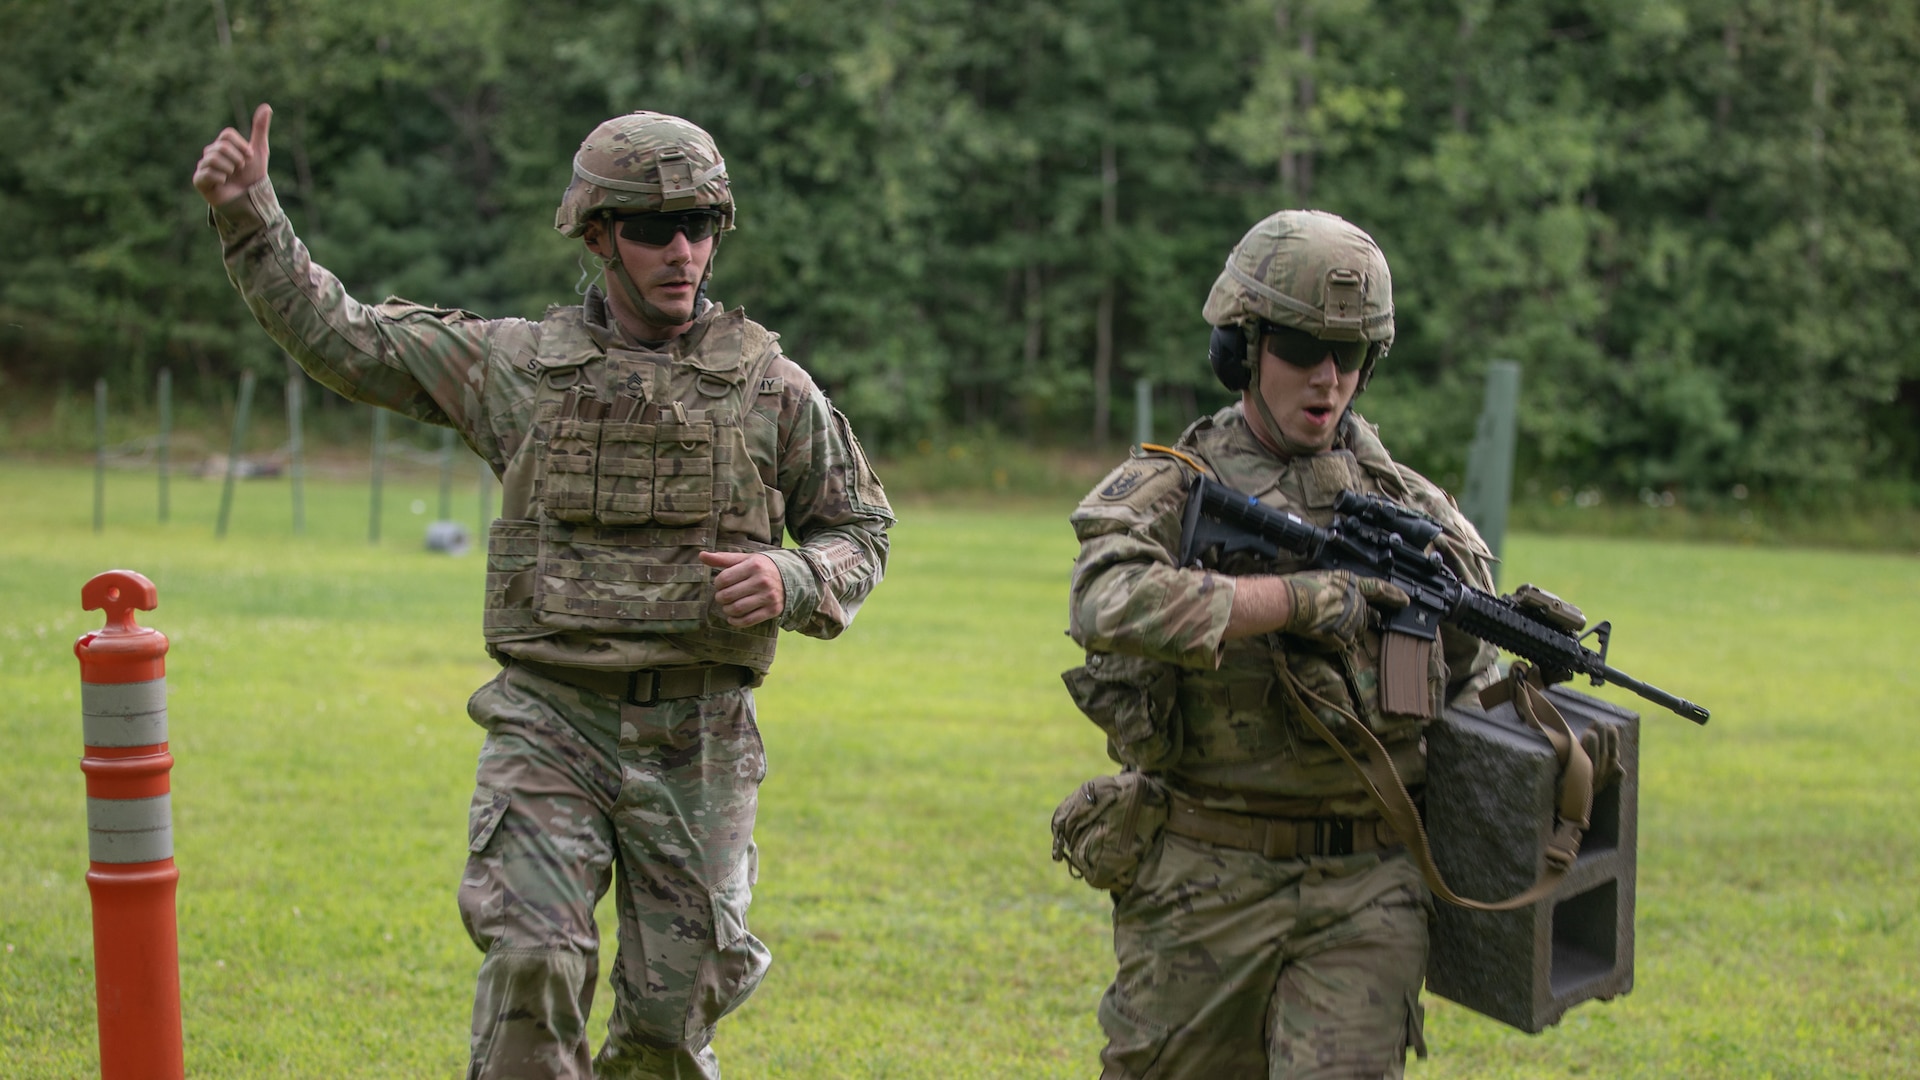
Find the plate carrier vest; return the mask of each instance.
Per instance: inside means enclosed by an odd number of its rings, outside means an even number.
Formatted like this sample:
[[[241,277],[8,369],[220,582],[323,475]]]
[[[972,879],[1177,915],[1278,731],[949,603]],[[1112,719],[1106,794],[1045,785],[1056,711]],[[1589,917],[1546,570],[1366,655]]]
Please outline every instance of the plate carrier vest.
[[[777,487],[774,460],[754,461],[744,425],[756,411],[770,428],[777,423],[781,384],[766,374],[779,352],[774,335],[735,309],[700,321],[663,353],[601,348],[590,336],[580,307],[552,308],[541,325],[532,428],[508,469],[531,468],[531,497],[526,506],[505,505],[489,531],[484,635],[489,645],[572,632],[626,635],[672,635],[681,649],[712,662],[744,665],[764,673],[771,665],[776,645],[777,619],[743,629],[729,626],[713,603],[712,570],[697,559],[702,550],[753,552],[777,548],[784,528],[784,499]]]

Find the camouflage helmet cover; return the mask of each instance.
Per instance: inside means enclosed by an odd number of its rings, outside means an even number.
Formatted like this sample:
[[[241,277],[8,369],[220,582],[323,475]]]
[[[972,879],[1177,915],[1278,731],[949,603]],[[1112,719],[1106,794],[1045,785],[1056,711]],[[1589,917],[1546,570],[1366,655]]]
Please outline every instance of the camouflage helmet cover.
[[[689,121],[666,114],[640,111],[604,121],[585,138],[573,160],[573,175],[556,212],[555,228],[571,238],[581,236],[591,218],[606,212],[629,211],[667,212],[700,208],[716,208],[724,215],[723,229],[733,229],[734,207],[724,163],[709,133]]]
[[[1232,250],[1205,303],[1202,316],[1213,326],[1254,326],[1263,321],[1299,329],[1326,340],[1374,342],[1379,346],[1376,355],[1391,345],[1395,333],[1390,272],[1382,251],[1367,233],[1338,216],[1321,211],[1291,210],[1274,213],[1254,226]]]

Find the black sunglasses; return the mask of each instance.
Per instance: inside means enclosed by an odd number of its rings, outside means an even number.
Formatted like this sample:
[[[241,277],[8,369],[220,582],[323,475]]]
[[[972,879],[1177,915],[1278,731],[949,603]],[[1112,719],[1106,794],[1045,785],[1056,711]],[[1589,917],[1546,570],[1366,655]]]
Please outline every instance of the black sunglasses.
[[[1264,323],[1262,329],[1265,347],[1286,363],[1302,369],[1315,367],[1331,354],[1339,372],[1346,373],[1356,371],[1363,365],[1372,346],[1368,341],[1337,341],[1322,339],[1300,329]]]
[[[722,228],[723,214],[709,208],[668,213],[646,213],[614,218],[620,235],[627,240],[649,246],[658,247],[670,244],[676,233],[684,234],[690,243],[697,243],[717,234]]]

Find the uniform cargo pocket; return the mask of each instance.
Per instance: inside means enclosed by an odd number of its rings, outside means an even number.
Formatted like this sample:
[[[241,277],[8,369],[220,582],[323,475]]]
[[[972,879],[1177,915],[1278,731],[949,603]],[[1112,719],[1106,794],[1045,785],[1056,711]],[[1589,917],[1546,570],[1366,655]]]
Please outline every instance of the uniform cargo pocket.
[[[595,510],[595,477],[602,422],[593,420],[557,419],[547,446],[547,476],[543,499],[547,513],[557,520],[575,523],[592,522]]]
[[[1141,769],[1156,769],[1172,763],[1181,755],[1181,728],[1178,715],[1179,668],[1173,664],[1131,656],[1089,652],[1086,664],[1061,675],[1076,706],[1107,734],[1109,755],[1122,764]]]
[[[484,634],[490,640],[538,630],[531,605],[534,569],[537,557],[539,524],[532,520],[500,518],[493,521],[489,527],[483,618]]]
[[[469,816],[469,852],[476,854],[483,852],[497,830],[511,801],[506,793],[496,791],[484,785],[477,785],[470,807]]]
[[[675,421],[658,422],[654,447],[652,519],[663,526],[684,526],[702,523],[713,512],[714,490],[713,423],[706,420]]]
[[[654,502],[654,447],[657,424],[607,422],[602,427],[597,474],[596,507],[598,521],[608,525],[638,525],[650,521]]]
[[[735,872],[711,890],[714,948],[702,961],[685,1028],[689,1036],[709,1027],[743,1003],[758,986],[770,965],[770,950],[748,930],[746,918],[757,864],[757,851],[750,845]]]

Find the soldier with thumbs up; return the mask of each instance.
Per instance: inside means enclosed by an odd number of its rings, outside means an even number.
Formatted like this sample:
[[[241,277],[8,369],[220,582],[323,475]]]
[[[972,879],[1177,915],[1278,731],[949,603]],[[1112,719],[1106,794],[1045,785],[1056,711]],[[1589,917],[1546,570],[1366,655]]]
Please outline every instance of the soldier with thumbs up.
[[[219,230],[229,275],[264,330],[313,377],[344,396],[457,430],[503,481],[502,516],[489,528],[483,637],[503,671],[471,698],[468,712],[489,734],[480,756],[459,905],[468,931],[482,951],[468,1077],[718,1077],[713,1027],[757,987],[770,958],[745,917],[758,863],[752,830],[765,761],[751,694],[771,666],[779,629],[830,639],[846,628],[884,571],[893,512],[847,421],[765,327],[706,298],[716,250],[735,218],[727,167],[708,132],[679,117],[639,111],[599,124],[579,147],[554,225],[597,257],[606,277],[576,306],[550,308],[543,319],[493,318],[395,299],[368,306],[312,260],[278,203],[268,173],[271,109],[262,103],[246,136],[229,127],[205,148],[192,177]],[[599,972],[594,904],[612,885],[620,929],[609,1034],[595,1056],[585,1026]]]

